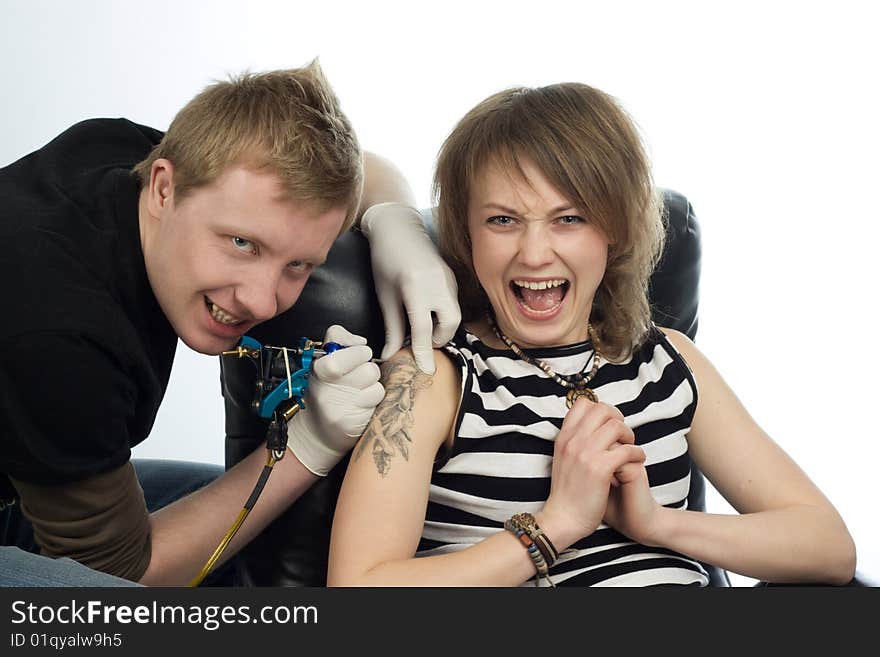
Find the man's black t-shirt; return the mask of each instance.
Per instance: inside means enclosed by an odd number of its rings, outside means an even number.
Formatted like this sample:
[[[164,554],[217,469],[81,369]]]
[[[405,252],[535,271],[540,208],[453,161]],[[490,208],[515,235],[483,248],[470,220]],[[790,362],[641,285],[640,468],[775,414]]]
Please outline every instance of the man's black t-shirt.
[[[148,436],[168,382],[177,338],[155,299],[148,280],[140,242],[138,218],[139,181],[130,170],[161,140],[161,132],[121,119],[95,119],[76,124],[41,149],[0,170],[0,285],[3,291],[3,318],[0,322],[0,474],[22,482],[44,485],[74,482],[123,466],[130,458],[130,448]]]

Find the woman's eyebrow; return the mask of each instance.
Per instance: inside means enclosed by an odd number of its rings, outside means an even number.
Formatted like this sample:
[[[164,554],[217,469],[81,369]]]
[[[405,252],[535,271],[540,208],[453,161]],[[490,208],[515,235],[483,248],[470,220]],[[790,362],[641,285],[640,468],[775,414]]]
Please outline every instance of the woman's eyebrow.
[[[490,202],[483,206],[483,210],[495,210],[514,215],[520,214],[520,211],[516,210],[495,202]],[[564,204],[550,210],[549,214],[555,215],[564,212],[577,212],[576,208],[569,204]]]

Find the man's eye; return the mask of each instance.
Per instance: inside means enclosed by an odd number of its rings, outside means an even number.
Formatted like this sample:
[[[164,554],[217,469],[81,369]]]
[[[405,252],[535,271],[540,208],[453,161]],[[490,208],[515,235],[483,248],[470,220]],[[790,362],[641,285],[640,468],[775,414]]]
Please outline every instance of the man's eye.
[[[233,236],[232,241],[235,248],[243,252],[248,253],[256,253],[256,247],[251,241],[238,236]]]
[[[311,271],[312,267],[311,263],[296,260],[289,263],[288,266],[290,269],[297,273],[306,273]]]
[[[502,215],[500,216],[495,216],[488,219],[488,223],[503,226],[511,225],[514,221],[511,217]]]

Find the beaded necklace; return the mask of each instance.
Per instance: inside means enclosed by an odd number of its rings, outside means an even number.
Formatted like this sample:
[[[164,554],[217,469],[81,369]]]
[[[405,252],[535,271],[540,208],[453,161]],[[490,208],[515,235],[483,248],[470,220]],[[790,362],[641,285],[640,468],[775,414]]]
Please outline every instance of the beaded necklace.
[[[588,334],[593,344],[592,367],[589,373],[585,375],[582,371],[572,375],[560,375],[542,360],[529,356],[515,343],[506,336],[497,325],[493,318],[489,314],[488,321],[496,336],[519,358],[528,363],[538,367],[557,383],[561,386],[568,389],[566,396],[566,405],[570,410],[578,398],[585,397],[594,402],[598,401],[597,394],[586,385],[596,376],[600,363],[600,356],[597,342],[592,325],[588,323]]]

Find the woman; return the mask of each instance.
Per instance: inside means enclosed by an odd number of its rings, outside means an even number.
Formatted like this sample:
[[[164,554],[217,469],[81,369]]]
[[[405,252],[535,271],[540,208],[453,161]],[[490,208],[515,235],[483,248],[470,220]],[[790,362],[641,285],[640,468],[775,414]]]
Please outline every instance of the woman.
[[[847,583],[855,571],[855,546],[839,514],[796,464],[757,426],[711,364],[683,334],[651,325],[646,283],[663,245],[663,224],[644,150],[630,119],[610,96],[582,84],[562,84],[536,89],[513,89],[488,97],[461,120],[441,149],[435,180],[441,249],[457,274],[464,322],[450,344],[435,353],[436,374],[421,374],[408,351],[402,351],[382,367],[386,396],[354,451],[337,506],[332,535],[328,579],[329,585],[600,585],[708,584],[700,561],[766,581]],[[718,515],[686,510],[690,458],[741,515]]]

